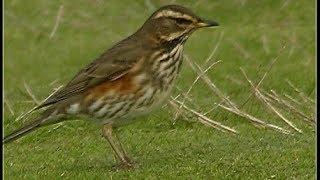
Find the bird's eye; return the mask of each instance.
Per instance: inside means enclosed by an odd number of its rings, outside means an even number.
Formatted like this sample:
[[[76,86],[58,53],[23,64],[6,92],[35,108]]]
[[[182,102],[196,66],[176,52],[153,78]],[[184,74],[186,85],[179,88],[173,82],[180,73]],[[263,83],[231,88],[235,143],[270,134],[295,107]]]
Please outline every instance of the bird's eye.
[[[192,23],[192,21],[182,18],[177,18],[175,19],[178,24],[188,24]]]

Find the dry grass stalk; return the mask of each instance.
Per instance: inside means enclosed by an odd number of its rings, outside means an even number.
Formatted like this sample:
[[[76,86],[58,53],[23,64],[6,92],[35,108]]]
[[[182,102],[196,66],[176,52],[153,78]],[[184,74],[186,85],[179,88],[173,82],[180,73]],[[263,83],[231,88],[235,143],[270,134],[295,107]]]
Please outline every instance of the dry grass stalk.
[[[294,125],[291,121],[287,119],[274,107],[272,105],[268,100],[267,97],[264,96],[257,87],[259,84],[256,87],[248,77],[245,72],[242,68],[240,68],[242,72],[246,79],[249,83],[253,89],[257,98],[263,102],[268,108],[278,116],[286,123],[291,127],[297,131],[297,132],[302,133],[302,130],[301,130]]]
[[[56,19],[55,24],[50,34],[49,39],[52,39],[55,34],[56,31],[60,23],[62,15],[63,15],[63,5],[60,5],[57,15]]]
[[[35,102],[38,106],[40,103],[32,92],[28,85],[27,85],[25,81],[24,82],[24,86],[28,94],[32,99],[34,102],[34,104]]]
[[[272,94],[266,93],[265,94],[273,100],[277,102],[282,109],[287,111],[291,113],[293,114],[291,115],[295,115],[301,118],[305,121],[312,124],[315,124],[315,120],[310,117],[306,115],[293,106],[287,101],[281,98],[274,90],[269,90],[273,93]]]
[[[248,59],[252,57],[250,53],[245,50],[241,45],[239,45],[241,44],[236,41],[229,39],[229,43],[230,41],[232,45],[242,53],[246,60],[247,59]]]
[[[284,45],[278,54],[272,61],[269,66],[267,70],[262,77],[258,83],[255,88],[258,89],[259,87],[260,86],[267,75],[271,70],[273,66],[276,62],[283,51],[284,51],[285,47]]]
[[[207,115],[208,114],[219,107],[219,104],[223,104],[225,100],[224,99],[218,104],[217,104],[212,108],[211,109],[204,113],[202,114]],[[228,96],[227,98],[229,98]]]
[[[284,92],[284,96],[287,98],[291,101],[300,106],[303,104],[301,103],[300,102],[289,95],[285,93]]]
[[[34,104],[36,103],[32,100],[24,100],[22,101],[17,101],[20,103],[33,104]]]
[[[289,51],[288,57],[291,57],[294,52],[294,51],[296,48],[297,41],[296,40],[296,34],[293,30],[291,37],[290,35],[289,40],[290,40],[292,44],[291,43],[291,47]]]
[[[49,86],[53,86],[54,84],[58,82],[59,79],[56,79],[50,83],[49,82]]]
[[[204,81],[215,94],[219,96],[218,97],[225,101],[228,105],[232,107],[237,108],[234,103],[229,100],[216,86],[215,84],[211,82],[210,78],[205,74],[203,70],[201,70],[200,66],[193,62],[187,57],[189,56],[185,56],[185,59],[190,67],[196,72],[200,75],[203,74],[203,75],[199,77]]]
[[[260,86],[267,75],[271,70],[274,64],[275,64],[279,57],[283,52],[285,48],[285,47],[284,45],[278,54],[275,58],[274,57],[271,63],[270,63],[266,71],[263,75],[261,79],[259,81],[255,88],[259,88],[259,86]],[[248,101],[249,103],[250,98],[252,97],[254,92],[252,92],[244,102],[241,106],[242,108]]]
[[[270,53],[270,49],[268,43],[268,39],[265,34],[261,37],[261,39],[263,44],[263,48],[266,54],[269,54]]]
[[[196,104],[193,99],[188,96],[187,94],[181,92],[179,95],[179,97],[183,98],[183,100],[186,100],[193,104],[193,106],[197,107],[195,108],[201,109],[199,105]],[[179,106],[179,110],[181,110],[181,107],[183,106]],[[181,101],[184,105],[186,103],[182,101]],[[174,98],[177,99],[179,98]]]
[[[247,0],[241,0],[241,7],[242,7],[246,4]]]
[[[244,85],[243,81],[242,81],[231,76],[230,75],[226,75],[226,79],[229,80],[239,86],[243,86]]]
[[[175,89],[180,93],[175,97],[173,97],[174,99],[183,98],[183,100],[186,100],[194,105],[197,109],[201,109],[194,101],[194,100],[184,93],[182,91],[179,87],[175,87]],[[174,110],[176,110],[175,113],[175,118],[171,121],[173,121],[173,124],[175,124],[177,119],[181,113],[182,108],[180,107],[176,107],[178,108]],[[184,101],[183,103],[185,103]]]
[[[52,128],[47,131],[49,133],[50,133],[60,128],[61,127],[74,131],[75,130],[80,131],[78,130],[83,131],[83,129],[82,128],[78,128],[76,129],[65,124],[65,121],[58,123]]]
[[[189,112],[193,113],[195,115],[199,118],[200,122],[201,122],[212,127],[219,129],[219,130],[231,132],[235,134],[237,134],[239,133],[235,130],[227,126],[221,124],[221,123],[214,121],[206,116],[188,107],[181,102],[171,97],[171,101],[169,101],[170,104],[174,104],[174,103],[182,105],[183,108]]]
[[[204,64],[206,65],[208,62],[209,64],[209,62],[212,58],[216,52],[219,46],[224,35],[224,31],[223,30],[220,34],[218,41],[216,42],[216,46],[214,48],[211,52],[207,59],[206,59]]]
[[[288,6],[288,5],[290,1],[291,0],[285,0],[285,1],[280,8],[281,9],[282,9]]]
[[[290,131],[282,128],[278,126],[272,124],[266,123],[263,121],[242,111],[239,111],[239,110],[227,107],[221,104],[219,104],[217,105],[224,109],[237,115],[247,119],[260,127],[264,127],[269,128],[275,130],[284,134],[290,134]]]
[[[196,109],[201,109],[201,107],[196,104],[193,99],[188,96],[187,94],[183,93],[182,94],[181,88],[180,90],[177,86],[176,89],[178,90],[180,94],[179,94],[175,97],[170,97],[176,100],[180,97],[184,99],[182,100],[186,100],[193,104],[193,107],[194,105]],[[181,113],[186,120],[187,120],[186,116],[181,112],[185,112],[185,109],[182,109],[182,105],[178,106],[178,104],[176,108],[175,109],[175,113],[176,111],[175,116],[179,111],[179,115],[181,115]],[[178,117],[177,115],[173,120],[173,124],[177,123],[176,122],[176,120]],[[185,102],[181,101],[179,101],[183,104],[185,104]]]
[[[13,115],[15,114],[14,111],[13,111],[11,106],[8,100],[7,99],[6,97],[5,99],[5,95],[3,99],[4,99],[4,102],[8,108],[8,109],[12,116]]]
[[[32,108],[32,109],[25,113],[23,113],[14,120],[17,121],[32,113],[33,111],[34,113],[34,111],[38,106],[38,105]],[[48,99],[60,89],[63,87],[62,85],[57,88],[55,88],[53,92],[46,98],[42,101],[39,103],[41,104],[47,100]]]
[[[218,106],[247,119],[251,122],[256,124],[257,125],[272,129],[273,129],[280,132],[285,134],[289,134],[291,132],[287,130],[282,128],[275,125],[270,124],[266,123],[261,120],[250,115],[240,110],[228,97],[223,94],[209,78],[206,74],[200,77],[202,78],[202,79],[219,98],[223,100],[223,102],[227,104],[230,107],[225,106],[221,104],[218,104]],[[185,60],[186,60],[188,64],[193,70],[199,74],[202,74],[203,71],[201,69],[197,64],[193,62],[186,56]]]
[[[182,111],[183,111],[180,115],[185,119],[183,120],[191,121],[189,122],[193,121],[188,119],[190,119],[189,114],[189,112],[184,109],[179,110]],[[179,105],[175,103],[173,102],[175,101],[169,100],[167,104],[167,105],[172,107],[175,111],[178,111],[179,109]],[[176,122],[172,123],[175,124],[175,123]],[[177,98],[172,98],[175,99]]]
[[[145,5],[147,6],[150,11],[154,11],[156,8],[154,4],[149,0],[144,0]]]
[[[218,61],[217,61],[213,63],[206,69],[205,70],[203,73],[198,75],[195,80],[194,80],[189,88],[185,94],[185,98],[182,100],[182,104],[184,104],[186,99],[187,98],[189,93],[190,93],[192,89],[198,81],[199,80],[201,76],[205,75],[205,73],[209,70],[215,65],[221,62],[220,60]],[[175,115],[174,120],[175,123],[176,121],[176,120],[178,117],[180,113],[180,108],[181,110],[182,106],[181,104],[178,110]]]
[[[175,99],[177,99],[177,98],[182,96],[189,101],[193,102],[193,100],[189,97],[187,93],[183,93],[182,89],[178,88],[180,87],[175,87],[175,88],[179,93]]]
[[[315,105],[315,101],[310,98],[307,96],[295,86],[294,86],[292,82],[287,79],[286,78],[286,82],[290,85],[289,86],[293,88],[295,92],[297,92],[301,98],[304,102],[308,102],[312,104],[313,105]]]
[[[51,129],[48,130],[48,133],[50,133],[54,131],[63,126],[62,122],[60,123],[59,123]]]

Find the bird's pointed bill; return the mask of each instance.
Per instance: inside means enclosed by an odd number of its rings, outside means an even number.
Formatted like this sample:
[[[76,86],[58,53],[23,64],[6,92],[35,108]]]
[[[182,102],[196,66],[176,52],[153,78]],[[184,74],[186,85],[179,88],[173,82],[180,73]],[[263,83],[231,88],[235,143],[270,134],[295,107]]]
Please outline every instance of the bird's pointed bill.
[[[199,28],[206,27],[218,26],[220,25],[216,22],[211,20],[201,19],[201,21],[197,23],[197,25]]]

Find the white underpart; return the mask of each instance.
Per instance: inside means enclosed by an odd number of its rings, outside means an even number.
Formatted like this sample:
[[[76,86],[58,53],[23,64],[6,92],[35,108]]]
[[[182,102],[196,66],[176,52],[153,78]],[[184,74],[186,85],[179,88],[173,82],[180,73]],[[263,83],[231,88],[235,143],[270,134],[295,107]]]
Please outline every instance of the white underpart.
[[[159,57],[158,61],[166,59],[169,55],[167,54],[163,54]]]
[[[178,61],[177,55],[178,57],[181,52],[182,52],[183,46],[181,45],[177,45],[169,54],[170,57],[172,58],[172,57]],[[172,60],[167,60],[167,61],[160,64],[160,70],[161,68],[160,72],[165,73],[169,73],[168,71],[164,71],[165,67],[172,62],[170,61]]]
[[[98,108],[104,103],[103,99],[105,98],[103,97],[99,99],[92,104],[89,108],[89,112],[93,112],[94,111]]]
[[[123,107],[126,102],[122,101],[122,102],[117,103],[112,106],[113,107],[108,109],[109,114],[108,112],[109,115],[114,113],[114,112],[119,110],[120,108],[121,110],[122,105]]]
[[[142,94],[137,99],[133,99],[135,96],[135,94],[128,94],[126,98],[118,97],[111,99],[105,98],[111,94],[104,96],[104,99],[100,99],[90,105],[89,110],[90,111],[94,112],[94,115],[98,122],[102,124],[109,123],[115,123],[120,122],[121,125],[121,119],[126,120],[122,122],[132,121],[136,118],[147,114],[151,111],[162,105],[169,95],[174,83],[174,79],[176,78],[182,58],[183,45],[179,44],[177,46],[170,50],[170,52],[156,52],[153,56],[157,58],[152,68],[159,72],[156,76],[160,78],[159,81],[170,81],[170,86],[161,91],[161,90],[152,85],[146,84],[138,91]],[[144,84],[144,81],[148,78],[146,73],[142,73],[134,77],[135,84]],[[174,76],[168,78],[167,76],[172,72]],[[105,105],[100,102],[104,101]],[[124,100],[126,99],[132,99],[130,100]]]
[[[155,70],[157,69],[159,65],[161,60],[164,60],[168,58],[169,54],[165,53],[166,54],[162,54],[156,61],[156,63],[154,63],[152,68]]]
[[[75,114],[79,112],[80,108],[80,104],[78,103],[77,103],[70,105],[71,106],[67,109],[67,113],[71,114]]]
[[[108,104],[104,105],[95,115],[98,117],[101,117],[102,116],[109,111],[109,109],[110,105]]]
[[[179,52],[181,50],[182,46],[183,45],[178,44],[180,45],[178,45],[170,52],[170,56],[172,56],[178,54],[177,52]]]
[[[139,84],[140,83],[144,81],[147,77],[145,73],[142,73],[140,74],[136,76],[135,75],[134,81]]]
[[[180,53],[182,52],[181,49],[182,51],[182,46],[179,46],[179,48],[177,52],[178,53],[175,53],[173,57],[175,58],[173,59],[179,59]]]
[[[147,99],[151,99],[152,95],[153,94],[155,89],[151,86],[147,86],[145,87],[144,88],[144,92],[143,97],[139,98],[137,102],[135,103],[136,105],[134,106],[138,109],[142,109],[149,108],[145,106],[139,107],[140,103],[141,103]]]

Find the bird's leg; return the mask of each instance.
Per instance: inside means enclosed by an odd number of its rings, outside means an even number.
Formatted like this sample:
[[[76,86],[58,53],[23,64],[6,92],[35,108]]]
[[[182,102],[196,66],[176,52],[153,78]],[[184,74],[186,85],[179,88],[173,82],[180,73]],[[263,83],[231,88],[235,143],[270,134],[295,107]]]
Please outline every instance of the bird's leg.
[[[117,139],[121,149],[123,153],[125,159],[129,162],[130,162],[130,160],[124,147],[122,143],[121,144],[121,140],[117,132],[117,130],[115,130],[114,133]]]
[[[104,136],[107,140],[111,146],[114,152],[119,159],[122,163],[124,166],[128,167],[132,167],[132,164],[128,161],[127,160],[124,155],[116,146],[116,145],[112,139],[112,125],[108,124],[107,124],[103,126],[103,134]]]

